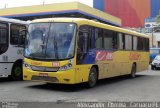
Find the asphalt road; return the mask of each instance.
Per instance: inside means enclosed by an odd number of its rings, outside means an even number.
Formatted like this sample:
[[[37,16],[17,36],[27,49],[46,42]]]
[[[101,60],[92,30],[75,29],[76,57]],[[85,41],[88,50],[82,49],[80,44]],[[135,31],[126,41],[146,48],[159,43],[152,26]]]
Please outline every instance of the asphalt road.
[[[93,88],[89,89],[85,88],[83,84],[75,85],[61,85],[55,84],[51,85],[47,85],[41,82],[21,81],[11,81],[7,79],[1,78],[0,81],[0,101],[7,102],[71,102],[90,101],[94,102],[115,101],[121,101],[119,102],[128,101],[159,101],[160,103],[160,70],[156,71],[147,70],[147,71],[142,72],[137,74],[137,77],[134,79],[130,79],[125,76],[121,77],[111,78],[99,81],[97,86]]]

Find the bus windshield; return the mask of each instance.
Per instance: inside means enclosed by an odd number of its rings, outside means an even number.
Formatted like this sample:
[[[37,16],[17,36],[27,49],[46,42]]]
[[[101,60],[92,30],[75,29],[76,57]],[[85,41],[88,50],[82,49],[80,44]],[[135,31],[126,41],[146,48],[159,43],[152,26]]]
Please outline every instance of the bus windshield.
[[[72,23],[32,23],[34,24],[30,24],[28,30],[28,34],[26,40],[24,56],[31,58],[37,59],[50,60],[58,60],[69,59],[73,58],[74,54],[75,46],[75,39],[76,29],[76,25]]]

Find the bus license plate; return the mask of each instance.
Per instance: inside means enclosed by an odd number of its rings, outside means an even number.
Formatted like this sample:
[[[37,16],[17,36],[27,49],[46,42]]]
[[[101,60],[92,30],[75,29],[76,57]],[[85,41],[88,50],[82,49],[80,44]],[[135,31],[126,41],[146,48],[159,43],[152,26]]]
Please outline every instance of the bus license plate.
[[[39,76],[44,76],[45,77],[49,75],[46,73],[40,73]]]

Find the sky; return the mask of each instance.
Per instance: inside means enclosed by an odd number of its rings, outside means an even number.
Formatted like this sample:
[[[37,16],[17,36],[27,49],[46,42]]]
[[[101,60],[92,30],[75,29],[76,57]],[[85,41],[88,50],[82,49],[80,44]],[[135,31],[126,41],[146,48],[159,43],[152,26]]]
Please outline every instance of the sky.
[[[46,4],[57,3],[70,2],[77,1],[83,3],[92,7],[93,7],[93,0],[0,0],[0,8],[6,8],[4,7],[8,8],[15,7],[26,6],[35,5],[39,5],[43,4],[43,2]]]

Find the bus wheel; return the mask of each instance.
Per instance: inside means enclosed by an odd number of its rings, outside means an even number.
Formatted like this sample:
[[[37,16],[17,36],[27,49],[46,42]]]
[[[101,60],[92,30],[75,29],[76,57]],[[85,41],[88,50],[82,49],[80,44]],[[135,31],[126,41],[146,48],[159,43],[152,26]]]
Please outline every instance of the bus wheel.
[[[20,63],[16,63],[15,65],[14,63],[14,67],[13,65],[11,76],[12,80],[22,80],[23,76],[22,71],[22,65]]]
[[[136,76],[136,65],[134,64],[133,63],[131,72],[130,76],[131,78],[135,78]]]
[[[89,88],[91,88],[95,86],[97,82],[98,77],[98,73],[96,68],[94,67],[92,68],[91,68],[88,79],[87,86]]]

